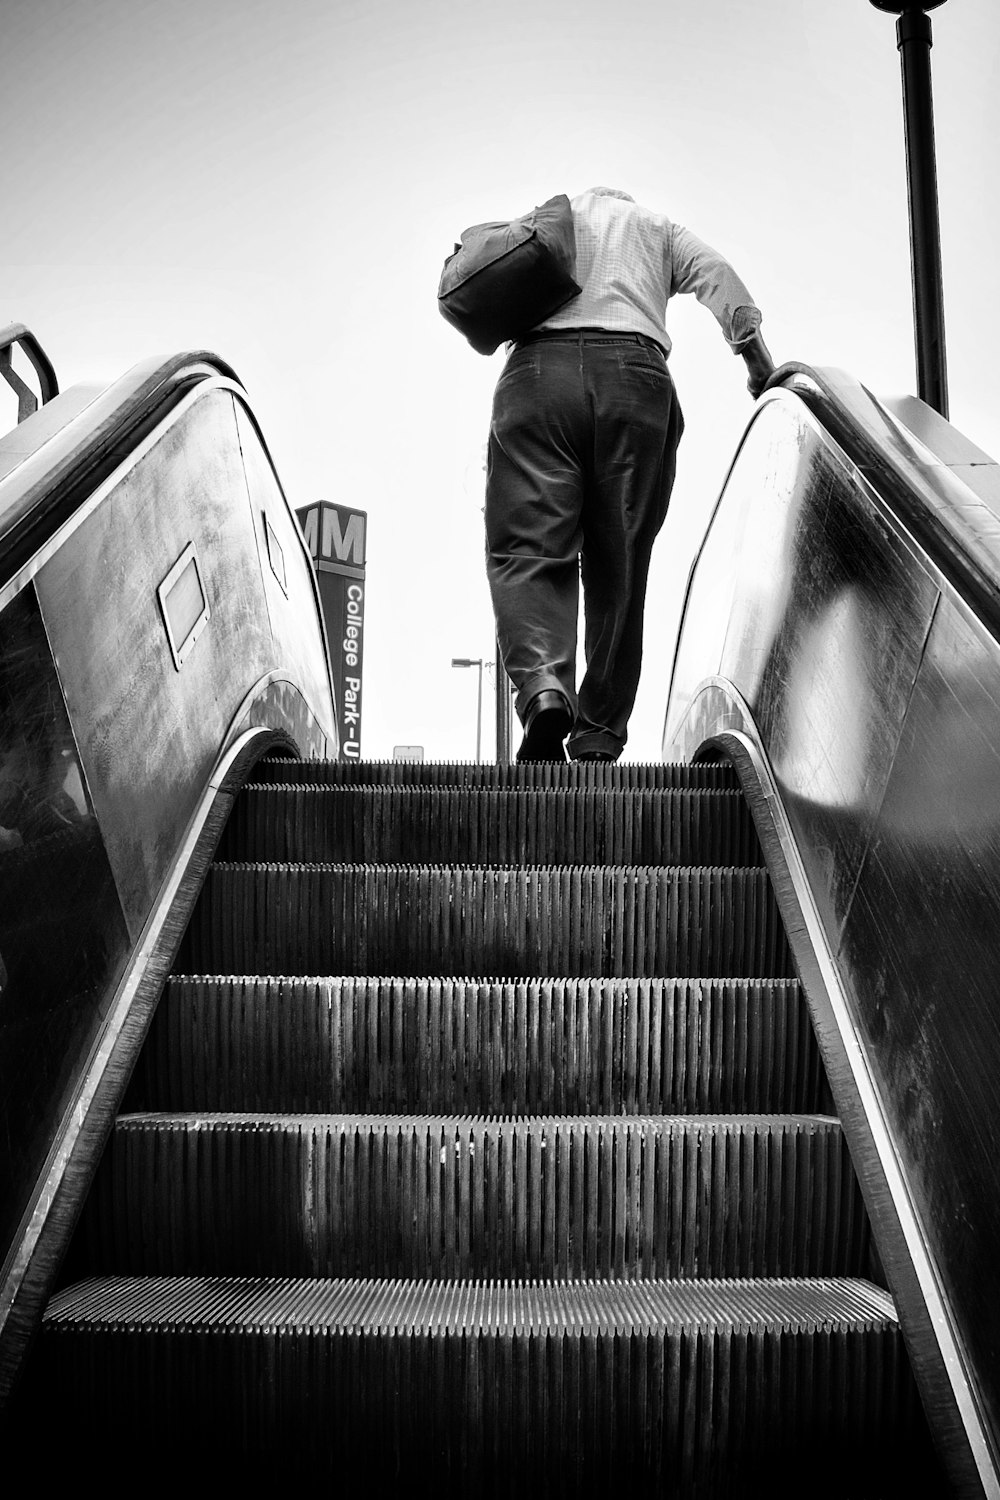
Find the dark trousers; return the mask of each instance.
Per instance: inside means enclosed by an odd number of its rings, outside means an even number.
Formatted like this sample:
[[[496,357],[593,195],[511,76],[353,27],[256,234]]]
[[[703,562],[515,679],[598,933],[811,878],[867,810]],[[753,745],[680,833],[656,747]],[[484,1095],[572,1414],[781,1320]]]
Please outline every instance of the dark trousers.
[[[489,440],[485,510],[487,567],[502,661],[517,690],[516,708],[523,721],[526,705],[541,690],[559,689],[569,701],[576,718],[568,744],[570,756],[586,751],[622,752],[639,681],[645,592],[652,544],[664,520],[675,473],[675,457],[684,422],[663,353],[635,335],[566,330],[515,346],[496,387]],[[579,586],[583,580],[586,670],[577,695],[575,683]]]

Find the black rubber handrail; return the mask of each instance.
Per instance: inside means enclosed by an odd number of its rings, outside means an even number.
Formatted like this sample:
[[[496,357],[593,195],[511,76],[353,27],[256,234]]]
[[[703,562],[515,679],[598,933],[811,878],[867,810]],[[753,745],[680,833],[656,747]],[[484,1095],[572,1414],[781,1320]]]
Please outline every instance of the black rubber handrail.
[[[232,368],[212,352],[194,350],[140,366],[112,386],[93,404],[89,431],[75,431],[71,444],[52,440],[52,461],[34,478],[18,487],[18,473],[15,469],[5,484],[8,491],[0,518],[0,587],[4,586],[77,510],[100,484],[196,383],[218,376],[240,383]]]
[[[949,505],[948,481],[955,483],[945,467],[934,476],[919,467],[919,458],[906,452],[903,437],[886,422],[886,413],[867,389],[859,384],[856,389],[871,407],[871,426],[867,428],[857,412],[850,408],[822,372],[797,362],[783,365],[768,382],[767,390],[780,387],[797,395],[859,470],[863,473],[935,566],[996,639],[1000,642],[1000,554],[978,556],[973,530],[958,509]]]
[[[20,347],[31,364],[38,378],[41,404],[45,404],[59,393],[59,389],[54,367],[35,335],[22,323],[13,323],[0,330],[0,375],[18,396],[18,423],[38,409],[39,399],[12,367],[12,354],[15,347]]]

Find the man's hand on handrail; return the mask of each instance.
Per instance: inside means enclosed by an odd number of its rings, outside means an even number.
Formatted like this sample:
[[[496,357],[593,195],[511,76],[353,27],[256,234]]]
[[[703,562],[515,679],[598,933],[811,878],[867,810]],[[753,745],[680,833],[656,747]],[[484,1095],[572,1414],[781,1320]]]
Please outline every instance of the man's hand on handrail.
[[[771,376],[775,373],[775,366],[769,351],[758,330],[739,351],[746,362],[749,374],[747,385],[748,390],[755,399],[760,395]]]

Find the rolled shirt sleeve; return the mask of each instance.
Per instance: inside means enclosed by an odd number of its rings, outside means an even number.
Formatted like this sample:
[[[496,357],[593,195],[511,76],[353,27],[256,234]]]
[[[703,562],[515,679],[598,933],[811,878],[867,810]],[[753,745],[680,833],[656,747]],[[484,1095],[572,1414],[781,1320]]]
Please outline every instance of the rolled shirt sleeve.
[[[715,316],[730,347],[739,354],[760,328],[762,316],[749,291],[727,260],[709,245],[683,226],[671,224],[667,238],[667,273],[669,293],[690,292]]]

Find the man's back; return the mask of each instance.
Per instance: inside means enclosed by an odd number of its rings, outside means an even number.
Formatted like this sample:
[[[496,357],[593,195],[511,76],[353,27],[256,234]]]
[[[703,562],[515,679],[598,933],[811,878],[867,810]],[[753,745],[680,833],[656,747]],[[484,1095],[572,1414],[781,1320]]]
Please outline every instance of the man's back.
[[[641,206],[619,189],[594,187],[572,199],[576,248],[576,277],[582,293],[539,326],[548,329],[589,327],[636,332],[652,338],[669,354],[672,343],[665,330],[667,301],[677,292],[691,292],[714,314],[729,345],[738,351],[759,326],[760,316],[749,291],[723,256],[692,233],[666,216]]]
[[[572,200],[576,250],[576,278],[582,288],[581,294],[542,325],[547,328],[570,327],[600,327],[646,333],[669,351],[670,343],[664,328],[668,292],[665,265],[668,222],[615,190],[600,188],[587,191]]]

